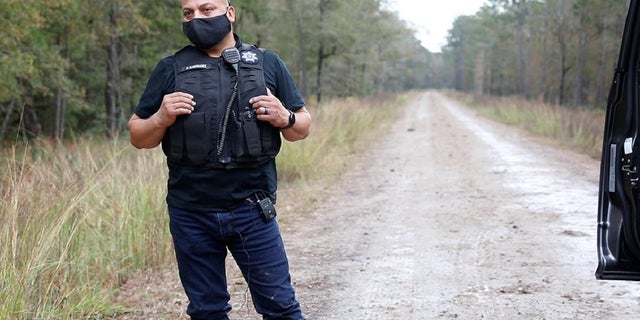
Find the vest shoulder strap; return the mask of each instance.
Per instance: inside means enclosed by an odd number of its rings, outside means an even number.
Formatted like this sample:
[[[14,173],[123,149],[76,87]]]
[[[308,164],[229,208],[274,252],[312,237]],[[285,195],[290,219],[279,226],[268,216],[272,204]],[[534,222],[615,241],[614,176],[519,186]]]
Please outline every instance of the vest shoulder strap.
[[[243,43],[241,47],[242,50],[245,51],[249,50],[256,49],[264,53],[267,50],[264,48],[262,48],[255,44],[251,45],[249,44]]]

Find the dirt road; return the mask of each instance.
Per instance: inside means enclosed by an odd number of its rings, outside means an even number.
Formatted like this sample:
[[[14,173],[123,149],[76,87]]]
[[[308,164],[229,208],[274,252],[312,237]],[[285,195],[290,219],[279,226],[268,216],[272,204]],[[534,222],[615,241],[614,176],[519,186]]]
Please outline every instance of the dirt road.
[[[377,319],[640,319],[640,283],[596,281],[593,274],[596,266],[596,228],[598,162],[584,156],[542,144],[514,129],[485,120],[436,92],[425,92],[412,103],[405,115],[353,170],[331,192],[332,196],[315,212],[287,219],[283,230],[298,296],[309,319],[339,319],[344,320]],[[234,319],[260,319],[244,301],[235,302]],[[185,305],[178,296],[176,306],[182,309]]]
[[[406,115],[367,157],[368,161],[352,172],[335,196],[310,218],[290,226],[285,232],[299,294],[310,319],[625,319],[640,318],[640,283],[598,282],[593,275],[596,265],[596,230],[598,163],[583,156],[545,146],[507,127],[483,120],[437,93],[429,92],[419,97],[409,109]]]

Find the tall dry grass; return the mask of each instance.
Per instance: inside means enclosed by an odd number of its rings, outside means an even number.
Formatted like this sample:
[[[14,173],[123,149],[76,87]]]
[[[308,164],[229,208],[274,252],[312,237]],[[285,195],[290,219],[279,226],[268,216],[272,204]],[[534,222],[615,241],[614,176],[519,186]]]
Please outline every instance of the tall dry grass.
[[[72,319],[105,318],[123,311],[112,299],[121,284],[134,274],[165,266],[174,259],[170,236],[168,232],[165,202],[166,184],[166,167],[161,149],[136,151],[125,138],[113,140],[87,139],[64,145],[42,141],[4,151],[0,163],[0,319]],[[354,99],[336,100],[309,107],[314,119],[312,135],[304,141],[284,144],[278,160],[280,180],[289,185],[301,186],[322,183],[329,183],[347,168],[349,158],[374,140],[395,118],[408,96],[382,96],[365,100]]]
[[[304,209],[312,209],[315,203],[323,199],[325,191],[329,191],[340,175],[346,171],[358,155],[386,131],[399,115],[401,110],[416,93],[410,92],[400,95],[382,95],[366,99],[337,99],[312,107],[313,123],[310,136],[303,141],[294,143],[284,143],[282,150],[277,160],[279,173],[279,178],[282,182],[279,187],[279,204],[283,203],[297,212]]]
[[[164,181],[162,159],[151,152],[146,153],[133,150],[124,139],[111,142],[84,140],[67,147],[56,144],[40,143],[11,149],[3,155],[0,182],[0,242],[2,249],[0,253],[0,319],[64,319],[98,317],[119,311],[108,302],[113,291],[132,271],[156,266],[166,261],[171,255],[171,245],[168,239],[163,215]]]
[[[281,178],[288,180],[300,180],[306,182],[337,174],[343,170],[349,156],[358,153],[390,125],[399,113],[398,111],[414,93],[408,93],[400,96],[390,95],[382,95],[366,99],[337,99],[313,107],[312,113],[313,123],[310,136],[300,143],[284,143],[282,152],[278,159],[278,166]]]
[[[555,143],[578,151],[597,159],[601,156],[602,140],[604,129],[605,113],[603,109],[572,107],[563,107],[516,97],[496,97],[478,96],[449,92],[448,95],[463,102],[486,117],[514,126],[521,128],[538,136],[548,138]]]

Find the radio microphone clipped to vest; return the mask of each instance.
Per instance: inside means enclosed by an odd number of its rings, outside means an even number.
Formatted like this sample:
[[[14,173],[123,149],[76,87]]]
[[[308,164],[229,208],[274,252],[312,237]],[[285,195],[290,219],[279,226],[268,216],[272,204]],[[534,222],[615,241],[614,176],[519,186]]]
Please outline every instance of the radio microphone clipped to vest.
[[[238,73],[238,65],[240,61],[240,54],[239,50],[235,47],[225,49],[222,53],[222,56],[225,62],[233,66],[233,67],[235,71],[237,75]]]
[[[225,62],[229,64],[234,68],[236,75],[236,81],[234,85],[233,92],[230,100],[227,105],[224,116],[221,126],[221,132],[219,133],[218,142],[217,155],[221,157],[226,137],[227,127],[232,106],[237,94],[239,69],[238,65],[240,61],[240,54],[239,50],[235,47],[225,49],[222,53],[222,57]],[[227,163],[231,160],[227,157],[219,159],[223,163]]]

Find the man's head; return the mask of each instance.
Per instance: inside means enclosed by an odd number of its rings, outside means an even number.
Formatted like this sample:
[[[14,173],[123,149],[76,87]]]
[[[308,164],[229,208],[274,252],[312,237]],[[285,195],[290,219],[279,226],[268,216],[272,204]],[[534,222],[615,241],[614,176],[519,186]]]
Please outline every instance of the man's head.
[[[234,42],[232,31],[232,25],[235,21],[235,8],[230,5],[230,1],[226,0],[182,0],[183,30],[185,34],[196,47],[204,50],[215,49],[220,49],[215,51],[219,51],[227,47],[233,46]]]
[[[227,14],[231,23],[235,23],[235,8],[231,6],[231,2],[227,0],[182,0],[183,21],[189,21],[195,18],[204,18],[218,16],[218,15]]]

